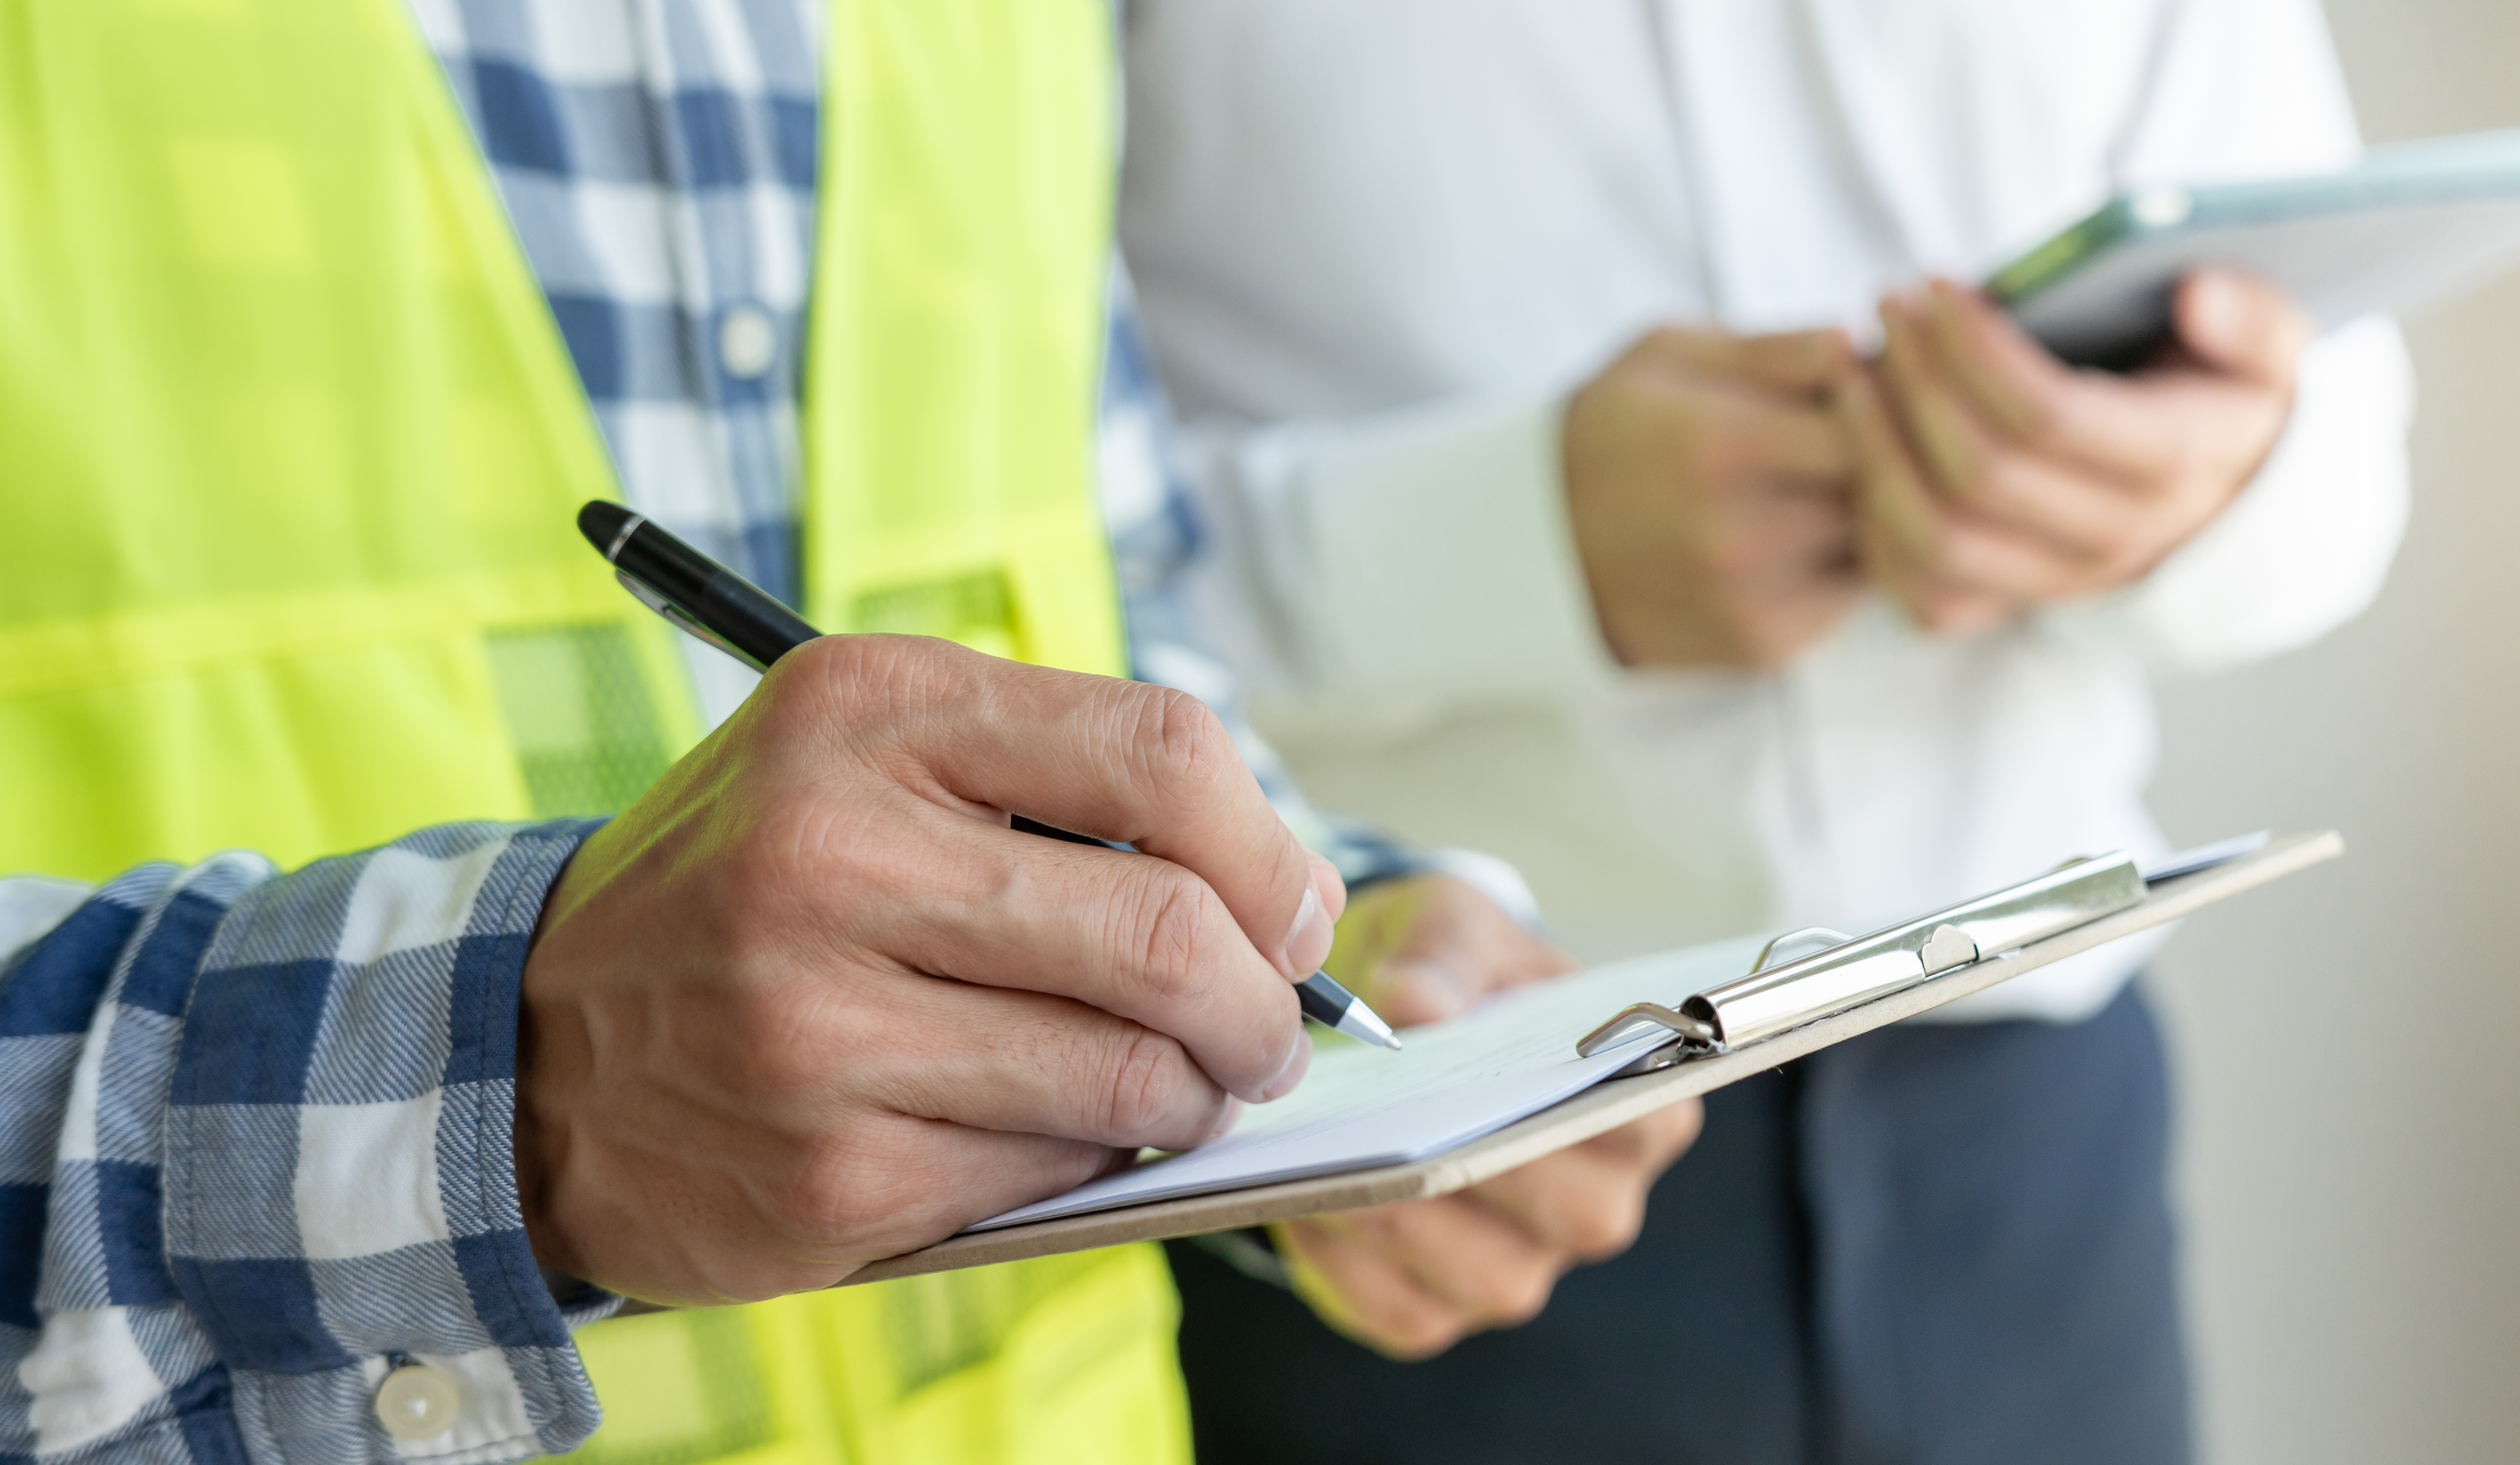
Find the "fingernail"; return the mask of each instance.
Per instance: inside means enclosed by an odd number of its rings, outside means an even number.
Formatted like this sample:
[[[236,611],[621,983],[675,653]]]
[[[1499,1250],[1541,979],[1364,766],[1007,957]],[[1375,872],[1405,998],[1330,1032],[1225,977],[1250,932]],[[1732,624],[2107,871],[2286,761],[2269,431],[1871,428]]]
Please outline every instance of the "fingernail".
[[[1295,1088],[1307,1072],[1313,1048],[1307,1036],[1299,1031],[1292,1049],[1278,1074],[1261,1087],[1260,1102],[1266,1103],[1282,1097]]]
[[[1213,1140],[1222,1137],[1231,1131],[1245,1107],[1243,1102],[1239,1097],[1229,1095],[1217,1121],[1207,1138]]]
[[[1316,888],[1308,883],[1284,942],[1285,958],[1291,975],[1306,976],[1318,970],[1330,951],[1334,937],[1333,929]]]

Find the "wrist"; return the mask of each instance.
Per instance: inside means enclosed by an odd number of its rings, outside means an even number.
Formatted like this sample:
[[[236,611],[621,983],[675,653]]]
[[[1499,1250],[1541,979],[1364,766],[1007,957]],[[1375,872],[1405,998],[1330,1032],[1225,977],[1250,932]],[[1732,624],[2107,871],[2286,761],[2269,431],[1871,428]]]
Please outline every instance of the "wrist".
[[[591,821],[553,876],[544,893],[517,980],[510,1167],[524,1233],[539,1267],[573,1278],[582,1275],[586,1262],[557,1224],[552,1209],[558,1169],[567,1151],[566,1126],[552,1102],[553,1092],[571,1089],[590,1050],[581,1024],[573,1023],[552,1007],[551,984],[536,979],[561,958],[552,939],[568,913],[583,905],[601,859],[587,857],[589,845],[601,837],[609,820]]]

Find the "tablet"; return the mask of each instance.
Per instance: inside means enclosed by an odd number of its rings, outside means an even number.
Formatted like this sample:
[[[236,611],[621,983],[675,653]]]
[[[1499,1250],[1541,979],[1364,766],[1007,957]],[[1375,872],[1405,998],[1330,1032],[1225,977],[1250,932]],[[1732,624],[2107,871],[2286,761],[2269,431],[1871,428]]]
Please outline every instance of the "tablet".
[[[2520,256],[2520,128],[2373,148],[2356,167],[2338,173],[2238,184],[2148,187],[2128,193],[1994,274],[1986,288],[2037,339],[2069,363],[2116,368],[2138,364],[2169,336],[2171,293],[2178,280],[2196,267],[2221,264],[2249,272],[2289,292],[2325,331],[2372,312],[2408,313],[2485,278]]]

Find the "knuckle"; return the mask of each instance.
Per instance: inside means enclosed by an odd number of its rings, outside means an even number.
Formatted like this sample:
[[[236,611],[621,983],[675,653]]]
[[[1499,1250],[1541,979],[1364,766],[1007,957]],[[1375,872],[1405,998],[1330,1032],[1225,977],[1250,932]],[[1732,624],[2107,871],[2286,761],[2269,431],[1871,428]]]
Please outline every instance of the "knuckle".
[[[1570,1253],[1584,1261],[1598,1261],[1619,1254],[1632,1245],[1642,1223],[1642,1197],[1620,1195],[1581,1209],[1570,1218],[1565,1232]]]
[[[1136,748],[1143,771],[1175,800],[1201,801],[1219,786],[1228,769],[1239,763],[1229,735],[1215,712],[1194,697],[1171,689],[1150,688],[1142,702]]]
[[[1151,860],[1143,862],[1140,898],[1122,905],[1133,925],[1133,935],[1121,942],[1121,949],[1135,951],[1138,961],[1137,980],[1146,998],[1160,1008],[1169,1009],[1197,1002],[1203,994],[1203,980],[1214,895],[1196,877],[1175,865]]]
[[[763,679],[776,715],[856,750],[862,757],[884,758],[905,774],[924,760],[910,749],[951,731],[956,718],[988,715],[993,702],[1013,694],[1008,678],[1033,674],[1032,668],[1011,666],[940,637],[885,633],[824,635],[782,657]]]
[[[892,635],[822,636],[780,659],[770,677],[779,687],[809,686],[818,691],[848,697],[858,706],[888,708],[928,689],[934,678],[937,653],[919,638]]]
[[[1114,1040],[1102,1086],[1105,1097],[1104,1122],[1110,1139],[1117,1144],[1141,1145],[1171,1136],[1165,1127],[1192,1088],[1186,1053],[1175,1040],[1147,1029],[1134,1027]]]
[[[923,1157],[885,1126],[863,1126],[805,1148],[785,1167],[756,1181],[756,1202],[767,1220],[784,1235],[818,1243],[850,1243],[881,1229],[895,1214],[895,1202]]]
[[[1544,1308],[1554,1286],[1555,1269],[1534,1260],[1493,1267],[1484,1276],[1479,1302],[1482,1319],[1494,1325],[1514,1326],[1531,1320]]]

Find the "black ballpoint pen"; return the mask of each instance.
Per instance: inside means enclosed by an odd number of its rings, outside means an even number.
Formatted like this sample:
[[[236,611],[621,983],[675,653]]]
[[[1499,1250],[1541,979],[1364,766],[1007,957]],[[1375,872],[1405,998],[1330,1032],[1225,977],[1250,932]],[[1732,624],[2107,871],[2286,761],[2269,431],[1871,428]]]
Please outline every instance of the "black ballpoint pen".
[[[613,567],[616,577],[635,598],[683,630],[728,653],[757,671],[765,671],[787,652],[821,634],[766,592],[634,511],[615,503],[598,500],[583,505],[576,520],[582,533]],[[1295,984],[1303,1014],[1324,1026],[1377,1046],[1398,1050],[1402,1041],[1374,1012],[1323,971]],[[1128,847],[1064,831],[1016,814],[1012,825],[1024,832],[1125,850]]]

